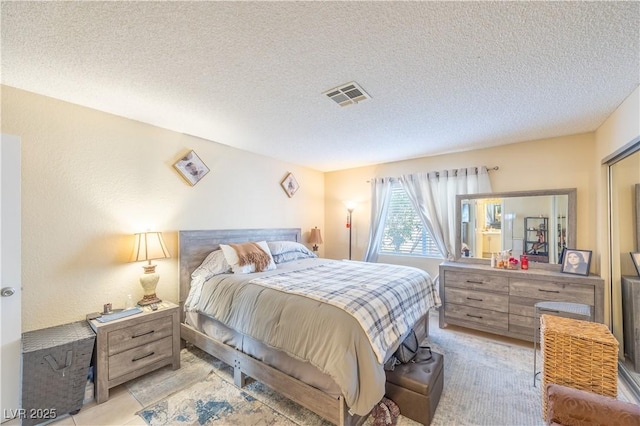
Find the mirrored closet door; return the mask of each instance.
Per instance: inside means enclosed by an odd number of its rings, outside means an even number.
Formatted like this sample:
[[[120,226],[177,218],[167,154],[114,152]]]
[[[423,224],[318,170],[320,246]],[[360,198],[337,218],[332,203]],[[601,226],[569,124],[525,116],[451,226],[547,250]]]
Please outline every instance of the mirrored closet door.
[[[631,253],[640,252],[640,140],[635,140],[619,155],[608,161],[609,171],[610,240],[611,290],[612,331],[620,344],[620,372],[631,384],[636,395],[640,396],[640,277],[632,259]]]

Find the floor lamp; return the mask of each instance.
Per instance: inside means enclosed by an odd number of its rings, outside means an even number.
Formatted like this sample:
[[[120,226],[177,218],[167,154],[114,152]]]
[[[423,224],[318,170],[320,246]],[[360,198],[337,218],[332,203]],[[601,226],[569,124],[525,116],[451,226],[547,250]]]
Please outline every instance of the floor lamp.
[[[351,227],[352,219],[352,213],[355,207],[349,206],[347,210],[348,210],[347,224],[346,225],[349,230],[349,254],[348,259],[351,260],[352,256],[352,225]]]

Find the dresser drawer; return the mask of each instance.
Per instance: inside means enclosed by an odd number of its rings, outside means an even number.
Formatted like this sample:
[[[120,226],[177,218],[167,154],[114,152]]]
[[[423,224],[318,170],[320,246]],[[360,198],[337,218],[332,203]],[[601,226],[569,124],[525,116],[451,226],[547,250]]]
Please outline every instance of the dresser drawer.
[[[445,290],[445,299],[446,303],[450,303],[474,307],[493,311],[508,312],[509,302],[508,294],[504,294],[478,291],[456,288],[451,288],[447,287]]]
[[[112,331],[108,333],[108,355],[111,356],[119,353],[172,335],[172,316],[169,315],[164,317],[144,322],[120,329]]]
[[[508,278],[494,275],[470,273],[455,271],[445,271],[445,277],[446,287],[454,287],[478,290],[482,291],[483,290],[508,293],[509,289]]]
[[[128,373],[139,369],[162,359],[173,357],[172,337],[170,336],[123,352],[110,357],[108,362],[109,380],[112,380]]]
[[[445,303],[445,319],[452,321],[462,321],[479,325],[485,328],[491,328],[497,330],[504,331],[508,331],[508,313],[504,312],[499,312],[460,305],[455,304]]]
[[[533,280],[525,279],[512,279],[509,280],[509,291],[511,296],[535,299],[539,301],[552,301],[576,303],[580,303],[593,306],[595,302],[595,293],[592,286],[582,285],[571,283],[562,283],[550,281]]]

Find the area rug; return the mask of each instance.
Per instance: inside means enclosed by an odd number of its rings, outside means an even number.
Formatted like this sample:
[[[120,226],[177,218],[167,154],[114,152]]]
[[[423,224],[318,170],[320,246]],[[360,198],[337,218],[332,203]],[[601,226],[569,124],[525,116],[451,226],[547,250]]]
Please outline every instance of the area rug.
[[[454,327],[439,330],[436,315],[431,317],[430,335],[426,342],[433,350],[444,354],[444,389],[431,425],[542,425],[540,384],[533,386],[533,353],[531,344],[509,339],[501,339]],[[231,368],[196,348],[182,350],[182,367],[177,373],[167,368],[145,376],[127,385],[129,390],[144,408],[138,414],[148,425],[276,425],[329,426],[329,422],[274,392],[259,382],[253,382],[241,389],[235,387]],[[420,424],[400,415],[398,426],[416,426]],[[365,424],[370,426],[373,422],[370,417]]]

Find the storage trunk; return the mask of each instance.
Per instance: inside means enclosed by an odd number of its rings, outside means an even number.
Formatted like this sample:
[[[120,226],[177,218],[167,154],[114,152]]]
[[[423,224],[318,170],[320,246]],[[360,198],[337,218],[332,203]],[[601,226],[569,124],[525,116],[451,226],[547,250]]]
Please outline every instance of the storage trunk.
[[[95,339],[95,334],[85,320],[73,323],[22,333],[22,425],[32,425],[49,421],[68,413],[75,413],[82,408],[87,378],[92,356]]]

